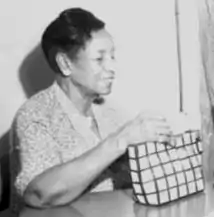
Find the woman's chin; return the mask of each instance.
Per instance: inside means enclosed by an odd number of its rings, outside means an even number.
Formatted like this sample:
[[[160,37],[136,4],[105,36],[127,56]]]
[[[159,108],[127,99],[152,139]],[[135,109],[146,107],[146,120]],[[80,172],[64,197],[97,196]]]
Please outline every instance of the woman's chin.
[[[109,95],[112,91],[112,84],[107,85],[101,86],[103,87],[99,89],[99,95]]]
[[[109,89],[104,89],[99,92],[99,95],[108,95],[112,92],[111,88],[107,88]]]

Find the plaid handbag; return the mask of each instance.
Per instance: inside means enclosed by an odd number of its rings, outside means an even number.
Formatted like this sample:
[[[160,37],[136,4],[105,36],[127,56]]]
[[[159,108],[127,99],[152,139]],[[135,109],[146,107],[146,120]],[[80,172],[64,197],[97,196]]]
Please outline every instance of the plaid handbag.
[[[146,142],[133,145],[130,145],[128,149],[130,173],[131,173],[132,185],[134,192],[134,199],[141,204],[158,206],[161,205],[201,192],[204,190],[204,181],[202,169],[202,146],[199,131],[185,131],[187,132],[173,136],[172,144],[157,142]]]

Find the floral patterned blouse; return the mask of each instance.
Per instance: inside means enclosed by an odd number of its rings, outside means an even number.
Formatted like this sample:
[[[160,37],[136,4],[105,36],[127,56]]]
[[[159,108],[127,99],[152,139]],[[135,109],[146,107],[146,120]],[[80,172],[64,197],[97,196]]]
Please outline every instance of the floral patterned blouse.
[[[81,115],[56,82],[53,85],[30,98],[18,111],[14,119],[11,131],[11,174],[12,178],[11,187],[11,209],[13,213],[17,213],[24,204],[22,198],[23,193],[30,182],[38,175],[50,168],[71,160],[81,155],[94,147],[99,143],[100,139],[94,132],[91,127],[92,120]],[[95,117],[102,139],[117,129],[122,122],[116,115],[115,110],[104,105],[93,105],[93,110]],[[120,176],[108,169],[90,186],[90,191],[104,191],[113,189],[115,177]]]

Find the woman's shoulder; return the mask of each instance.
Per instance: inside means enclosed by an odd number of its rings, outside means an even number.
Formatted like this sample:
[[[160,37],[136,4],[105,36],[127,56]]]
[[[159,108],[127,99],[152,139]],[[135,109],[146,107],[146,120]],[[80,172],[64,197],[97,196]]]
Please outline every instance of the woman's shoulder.
[[[53,92],[50,86],[49,88],[40,91],[32,96],[27,100],[23,103],[17,111],[14,117],[13,122],[19,125],[25,126],[33,122],[33,121],[38,122],[42,120],[46,120],[53,112],[56,106],[55,107],[56,102],[55,101]]]

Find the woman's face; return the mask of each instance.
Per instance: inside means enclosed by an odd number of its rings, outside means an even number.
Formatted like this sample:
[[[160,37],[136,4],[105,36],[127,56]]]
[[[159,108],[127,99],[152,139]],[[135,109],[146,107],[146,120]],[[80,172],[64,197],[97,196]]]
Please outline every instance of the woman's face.
[[[77,59],[73,64],[74,69],[71,78],[74,83],[79,86],[84,93],[90,95],[105,95],[110,93],[115,74],[114,69],[114,45],[111,37],[105,29],[92,33],[92,37],[86,44],[85,48],[81,49],[78,54]]]

